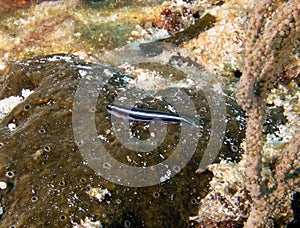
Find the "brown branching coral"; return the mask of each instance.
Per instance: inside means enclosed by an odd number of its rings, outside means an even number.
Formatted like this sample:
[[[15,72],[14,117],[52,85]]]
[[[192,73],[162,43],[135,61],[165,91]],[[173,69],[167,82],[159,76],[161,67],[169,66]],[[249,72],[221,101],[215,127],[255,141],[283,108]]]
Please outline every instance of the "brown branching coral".
[[[236,96],[238,104],[245,110],[247,117],[246,142],[246,163],[245,171],[247,188],[250,194],[252,200],[251,211],[246,223],[245,227],[265,227],[270,222],[269,218],[283,211],[290,211],[289,193],[296,190],[300,177],[295,172],[293,178],[288,178],[299,165],[300,153],[299,149],[300,141],[300,133],[298,132],[290,143],[285,149],[282,158],[276,165],[274,177],[277,184],[274,190],[267,191],[261,176],[263,141],[262,131],[263,121],[263,106],[264,100],[267,94],[267,88],[273,85],[276,79],[275,75],[279,73],[287,62],[292,52],[296,47],[300,32],[300,3],[296,0],[282,1],[264,0],[259,1],[250,20],[248,28],[248,40],[246,40],[246,45],[243,74],[238,84]]]

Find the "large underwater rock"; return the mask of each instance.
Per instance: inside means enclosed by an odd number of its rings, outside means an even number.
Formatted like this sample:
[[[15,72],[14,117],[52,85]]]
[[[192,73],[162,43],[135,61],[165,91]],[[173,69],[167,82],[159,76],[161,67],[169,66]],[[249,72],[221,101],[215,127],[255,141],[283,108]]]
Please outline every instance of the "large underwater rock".
[[[22,89],[29,89],[34,91],[24,101],[19,104],[6,116],[0,121],[0,180],[7,183],[7,188],[0,191],[1,202],[3,213],[0,222],[0,227],[23,227],[27,226],[42,227],[71,227],[87,217],[101,222],[108,227],[138,227],[142,226],[151,227],[190,227],[189,216],[196,213],[198,209],[198,202],[207,194],[207,185],[212,173],[206,172],[195,174],[209,138],[211,121],[209,106],[202,92],[194,89],[184,89],[193,98],[197,111],[201,117],[202,130],[195,153],[190,162],[174,177],[157,185],[138,188],[119,185],[106,180],[96,173],[83,158],[78,148],[80,143],[75,140],[72,123],[72,112],[74,105],[74,97],[80,81],[84,77],[90,77],[96,81],[103,77],[104,65],[87,63],[75,57],[61,54],[46,56],[39,56],[13,64],[9,67],[0,90],[0,99],[21,94]],[[125,90],[128,82],[135,75],[128,75],[117,68],[107,67],[112,75],[105,86],[103,94],[98,98],[95,112],[95,124],[97,128],[97,132],[105,138],[102,142],[115,159],[130,165],[142,166],[145,159],[149,165],[158,163],[171,154],[178,141],[180,129],[179,124],[170,124],[167,128],[168,135],[165,140],[164,145],[157,149],[156,153],[143,156],[128,150],[120,145],[111,131],[112,128],[106,106],[111,103],[119,92]],[[222,158],[230,156],[234,159],[239,159],[241,150],[239,146],[244,135],[244,126],[238,117],[243,114],[230,99],[227,103],[227,117],[228,123],[224,142],[220,152]],[[132,128],[133,134],[140,134],[146,138],[150,136],[144,123],[133,123]],[[157,70],[171,71],[173,75],[172,80],[182,81],[182,72],[170,69],[168,67],[149,64]],[[146,107],[150,106],[159,109],[166,104],[155,99],[145,99]],[[98,199],[90,191],[97,189],[106,189],[102,198]],[[89,75],[81,74],[89,68]]]

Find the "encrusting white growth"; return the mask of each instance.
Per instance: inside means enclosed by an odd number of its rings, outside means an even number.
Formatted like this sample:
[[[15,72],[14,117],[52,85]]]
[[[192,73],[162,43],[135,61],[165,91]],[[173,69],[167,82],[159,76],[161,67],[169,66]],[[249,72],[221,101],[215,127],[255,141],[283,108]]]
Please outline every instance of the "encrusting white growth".
[[[73,228],[99,228],[103,227],[100,221],[92,221],[94,220],[88,217],[86,217],[83,221],[81,218],[80,223],[81,224],[73,223]]]
[[[1,100],[0,101],[0,120],[5,116],[10,113],[11,110],[17,105],[23,101],[23,98],[18,96],[10,96],[12,97],[5,98]]]
[[[21,93],[22,93],[22,96],[13,96],[0,100],[0,120],[5,117],[5,116],[11,112],[11,110],[28,97],[34,91],[32,91],[28,89],[23,89]]]
[[[92,197],[97,199],[100,203],[101,202],[105,199],[106,196],[111,196],[111,194],[108,189],[103,189],[100,187],[93,187],[85,193],[89,194],[88,195]]]

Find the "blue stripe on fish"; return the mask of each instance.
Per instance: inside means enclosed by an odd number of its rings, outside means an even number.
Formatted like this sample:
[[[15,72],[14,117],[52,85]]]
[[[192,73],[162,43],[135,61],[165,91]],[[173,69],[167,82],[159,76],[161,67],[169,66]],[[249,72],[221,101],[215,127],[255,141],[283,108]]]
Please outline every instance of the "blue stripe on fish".
[[[178,114],[174,113],[169,113],[160,111],[137,108],[133,107],[133,108],[116,105],[110,105],[106,107],[108,108],[107,109],[110,114],[122,119],[126,120],[130,119],[131,120],[143,122],[156,121],[162,121],[168,123],[180,123],[181,121],[188,124],[193,126],[197,126],[195,122],[192,120],[186,117],[180,116]]]

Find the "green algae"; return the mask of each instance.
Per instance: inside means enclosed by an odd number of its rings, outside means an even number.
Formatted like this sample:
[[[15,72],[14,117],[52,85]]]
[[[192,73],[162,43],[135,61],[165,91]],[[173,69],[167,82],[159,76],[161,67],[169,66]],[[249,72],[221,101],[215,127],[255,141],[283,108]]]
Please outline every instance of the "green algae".
[[[74,32],[81,35],[76,42],[81,45],[79,46],[83,49],[89,48],[89,51],[94,50],[104,51],[105,50],[110,50],[122,45],[125,45],[127,40],[130,36],[130,31],[134,30],[134,24],[125,23],[121,23],[109,22],[110,23],[94,25],[87,26],[82,24],[77,25]]]

